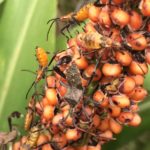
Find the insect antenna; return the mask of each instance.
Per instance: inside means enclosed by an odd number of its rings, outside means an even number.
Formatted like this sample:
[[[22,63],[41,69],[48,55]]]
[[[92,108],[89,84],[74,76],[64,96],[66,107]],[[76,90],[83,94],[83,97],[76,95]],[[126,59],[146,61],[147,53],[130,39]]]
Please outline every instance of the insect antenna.
[[[25,71],[36,75],[36,73],[30,70],[24,69],[20,70],[23,71]]]
[[[28,90],[26,96],[26,100],[28,97],[28,95],[30,91],[35,84],[36,82],[34,80],[33,82]]]
[[[50,19],[47,23],[48,25],[51,21],[52,22],[49,27],[47,34],[47,40],[48,42],[49,31],[50,33],[51,28],[53,25],[57,20],[60,20],[60,18],[53,18],[55,19]]]

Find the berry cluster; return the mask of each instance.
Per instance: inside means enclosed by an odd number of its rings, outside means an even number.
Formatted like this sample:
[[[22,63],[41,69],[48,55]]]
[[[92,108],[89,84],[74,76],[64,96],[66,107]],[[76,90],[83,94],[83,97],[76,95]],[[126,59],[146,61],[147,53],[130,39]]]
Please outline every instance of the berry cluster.
[[[82,8],[82,12],[74,14],[76,21],[80,22],[84,19],[88,19],[84,27],[84,31],[77,34],[74,38],[70,38],[67,42],[67,49],[57,53],[48,63],[48,57],[42,48],[37,48],[37,59],[39,63],[39,67],[37,77],[33,84],[37,84],[42,78],[46,79],[44,91],[40,96],[36,90],[29,102],[25,123],[25,129],[30,131],[28,137],[22,138],[19,142],[14,144],[14,150],[16,150],[18,145],[25,148],[38,148],[40,145],[43,149],[53,150],[57,149],[62,150],[100,150],[102,144],[114,139],[113,134],[119,134],[122,130],[124,125],[133,126],[138,126],[141,122],[141,118],[138,113],[139,108],[138,104],[146,97],[148,93],[143,87],[144,77],[148,72],[148,64],[150,64],[150,48],[149,44],[150,40],[150,0],[100,0],[92,4],[88,4]],[[50,75],[48,75],[49,67],[55,59],[55,64]],[[37,126],[37,131],[31,131]],[[34,125],[36,119],[38,123]]]

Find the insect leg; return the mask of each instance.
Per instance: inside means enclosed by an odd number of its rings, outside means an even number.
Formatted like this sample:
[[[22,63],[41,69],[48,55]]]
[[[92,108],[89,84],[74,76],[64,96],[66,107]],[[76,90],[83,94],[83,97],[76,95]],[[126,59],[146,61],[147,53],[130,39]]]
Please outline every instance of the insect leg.
[[[70,27],[70,23],[69,23],[66,25],[60,30],[61,34],[67,38],[67,42],[69,39],[69,38],[64,32],[64,30]]]
[[[69,28],[71,26],[66,27],[67,31],[69,34],[70,38],[72,38],[71,32],[70,32]]]
[[[66,79],[66,75],[58,68],[60,67],[55,66],[53,69],[53,70],[65,79]]]

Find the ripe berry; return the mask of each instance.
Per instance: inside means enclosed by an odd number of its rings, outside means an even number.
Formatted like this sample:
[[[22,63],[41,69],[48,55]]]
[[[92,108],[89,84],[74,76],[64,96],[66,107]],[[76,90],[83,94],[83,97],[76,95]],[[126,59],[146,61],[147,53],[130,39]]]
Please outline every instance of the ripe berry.
[[[121,126],[118,122],[111,118],[109,121],[109,123],[110,129],[113,133],[118,134],[122,131],[122,124]]]
[[[122,68],[120,64],[115,64],[107,63],[105,64],[104,64],[102,68],[102,72],[105,76],[110,77],[117,77],[121,74]]]
[[[140,33],[130,33],[127,37],[127,41],[130,46],[131,46],[133,50],[140,51],[144,50],[147,46],[147,41],[145,37]]]
[[[65,135],[67,140],[70,141],[71,140],[75,141],[79,138],[79,134],[77,130],[78,129],[69,129],[67,130]]]
[[[99,7],[93,6],[92,5],[89,9],[89,19],[93,21],[93,22],[97,22],[98,20],[98,16],[100,12],[101,11]]]
[[[126,76],[122,82],[121,82],[119,87],[119,91],[126,94],[127,93],[131,92],[135,87],[136,84],[133,78],[132,80],[132,77]]]
[[[134,11],[132,11],[128,14],[130,14],[130,21],[128,25],[129,29],[132,31],[134,31],[139,30],[143,23],[142,16],[137,12],[133,10]]]
[[[54,88],[50,88],[46,90],[46,97],[48,100],[49,104],[54,106],[58,104],[57,92],[56,91]]]
[[[125,11],[120,8],[115,7],[112,12],[111,14],[111,18],[114,23],[118,25],[122,28],[129,23],[130,19],[130,15]]]
[[[143,75],[147,74],[148,70],[147,64],[143,62],[144,63],[141,63],[137,61],[132,61],[129,67],[129,70],[131,74],[136,75]]]
[[[129,66],[130,65],[132,61],[132,57],[130,53],[129,52],[124,50],[119,50],[121,51],[117,51],[115,54],[115,57],[118,62],[123,66]]]
[[[126,95],[122,94],[120,95],[113,95],[112,98],[111,98],[113,103],[121,108],[125,108],[130,106],[130,100],[129,99]]]

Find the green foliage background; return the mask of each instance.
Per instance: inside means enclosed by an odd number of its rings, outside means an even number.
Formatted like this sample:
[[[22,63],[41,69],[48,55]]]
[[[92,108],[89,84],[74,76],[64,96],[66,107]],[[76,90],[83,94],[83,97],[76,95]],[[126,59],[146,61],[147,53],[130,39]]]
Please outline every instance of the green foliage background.
[[[65,41],[64,37],[55,34],[55,27],[53,27],[50,33],[49,40],[47,43],[46,38],[46,34],[49,26],[45,23],[51,18],[55,18],[57,11],[59,14],[63,14],[61,10],[65,10],[65,12],[70,11],[74,8],[74,4],[79,1],[70,0],[70,5],[68,5],[67,0],[58,0],[60,1],[52,0],[0,0],[0,130],[6,131],[8,130],[7,119],[8,115],[13,111],[17,110],[23,113],[25,112],[25,108],[27,101],[25,98],[26,93],[30,85],[36,77],[31,74],[25,72],[21,72],[21,69],[27,69],[35,71],[37,68],[37,63],[35,57],[35,46],[39,46],[43,47],[52,54],[56,49],[65,49]],[[119,135],[117,136],[117,140],[110,142],[104,146],[103,145],[103,150],[150,150],[150,145],[149,141],[150,137],[150,96],[140,105],[141,110],[140,113],[142,115],[143,121],[139,127],[135,128],[129,127],[125,127],[124,131]],[[145,88],[150,90],[150,70],[145,80]],[[23,123],[19,121],[19,126],[20,130],[23,126]],[[59,2],[59,7],[57,7],[57,2]]]

